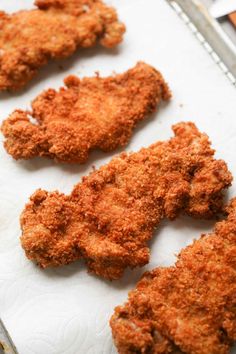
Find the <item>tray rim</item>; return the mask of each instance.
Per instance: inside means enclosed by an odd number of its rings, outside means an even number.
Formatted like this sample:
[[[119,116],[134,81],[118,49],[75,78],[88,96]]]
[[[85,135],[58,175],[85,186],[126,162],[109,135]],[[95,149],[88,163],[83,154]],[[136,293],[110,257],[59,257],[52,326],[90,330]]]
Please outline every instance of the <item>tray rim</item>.
[[[207,9],[200,0],[165,0],[175,11],[190,29],[211,56],[215,62],[225,74],[232,84],[236,87],[236,47],[229,37],[224,31],[219,24],[209,13]]]

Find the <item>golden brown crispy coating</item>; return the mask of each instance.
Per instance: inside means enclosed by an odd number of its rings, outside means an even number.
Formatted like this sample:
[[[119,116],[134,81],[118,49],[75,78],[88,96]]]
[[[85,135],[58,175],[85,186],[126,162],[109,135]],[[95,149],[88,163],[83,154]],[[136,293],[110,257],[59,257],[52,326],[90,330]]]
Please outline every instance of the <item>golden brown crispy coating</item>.
[[[36,0],[35,3],[38,9],[17,12],[11,15],[4,12],[0,12],[0,91],[7,90],[18,90],[27,84],[35,75],[40,67],[46,64],[50,59],[63,58],[70,56],[80,47],[92,47],[98,40],[104,47],[113,47],[122,41],[123,33],[126,31],[124,25],[118,21],[116,11],[112,8],[107,6],[100,0]]]
[[[110,322],[115,342],[120,354],[129,354],[133,353],[152,354],[183,353],[194,354],[228,354],[232,342],[236,340],[236,210],[236,198],[231,201],[227,209],[228,216],[226,220],[216,223],[213,233],[204,235],[190,246],[182,250],[175,265],[167,268],[157,268],[150,272],[146,272],[133,291],[129,295],[129,300],[124,306],[116,308]]]
[[[214,152],[211,148],[207,135],[200,133],[193,123],[179,123],[173,127],[176,137],[164,142],[158,142],[147,148],[137,153],[129,154],[123,153],[98,170],[83,178],[82,183],[77,184],[71,194],[67,196],[58,192],[51,193],[41,190],[35,191],[21,216],[22,237],[21,242],[28,258],[35,261],[43,267],[63,265],[82,258],[86,261],[90,271],[100,276],[110,279],[117,279],[121,277],[126,266],[132,268],[145,265],[149,260],[149,249],[146,242],[152,237],[154,229],[163,218],[175,219],[182,211],[194,217],[210,218],[222,209],[222,190],[230,185],[232,177],[224,161],[213,159]]]
[[[98,148],[104,151],[111,151],[120,146],[124,146],[129,140],[136,124],[156,109],[161,100],[169,100],[170,92],[160,73],[147,64],[140,62],[133,68],[122,74],[111,77],[103,78],[98,77],[80,79],[71,75],[64,80],[68,88],[61,88],[58,92],[52,89],[45,91],[35,99],[32,105],[32,116],[37,120],[38,124],[31,123],[28,112],[18,110],[12,113],[2,126],[2,131],[6,138],[5,145],[6,150],[16,159],[23,158],[27,159],[37,156],[44,156],[56,159],[57,161],[82,163],[86,161],[90,150]]]

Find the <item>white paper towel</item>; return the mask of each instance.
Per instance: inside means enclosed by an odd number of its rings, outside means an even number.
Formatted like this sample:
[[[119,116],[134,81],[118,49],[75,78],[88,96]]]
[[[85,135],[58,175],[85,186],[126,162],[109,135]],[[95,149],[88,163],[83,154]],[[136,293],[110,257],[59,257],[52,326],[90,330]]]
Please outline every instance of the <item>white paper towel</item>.
[[[86,269],[80,261],[68,266],[43,271],[26,259],[19,242],[20,231],[19,222],[19,215],[31,194],[39,187],[49,190],[58,190],[68,193],[81,178],[91,170],[92,165],[99,166],[110,160],[115,153],[93,153],[88,163],[82,166],[58,165],[49,160],[39,159],[17,162],[7,155],[0,142],[0,311],[0,315],[4,321],[18,349],[20,354],[106,354],[117,353],[112,343],[111,334],[108,322],[115,306],[125,302],[128,292],[134,285],[144,271],[161,265],[166,266],[174,262],[175,254],[203,232],[210,230],[214,222],[198,221],[183,217],[173,222],[164,222],[157,232],[151,243],[151,262],[145,268],[127,272],[121,281],[109,282],[87,274]],[[111,51],[100,48],[79,51],[73,58],[63,61],[64,72],[58,69],[58,63],[52,63],[41,71],[24,92],[13,94],[4,93],[0,95],[0,114],[1,122],[15,108],[29,109],[31,100],[45,88],[60,86],[64,77],[69,74],[90,75],[99,70],[102,75],[108,75],[113,71],[121,72],[131,67],[139,60],[143,60],[161,70],[168,81],[173,92],[173,101],[139,126],[126,150],[135,151],[160,139],[168,139],[171,135],[171,125],[179,121],[186,120],[193,120],[201,130],[208,133],[217,152],[217,157],[225,159],[228,163],[230,169],[236,176],[236,159],[235,155],[236,139],[236,91],[209,56],[165,1],[161,0],[116,0],[107,2],[116,6],[120,17],[128,26],[123,45]],[[32,0],[1,0],[1,9],[12,11],[32,6]],[[230,190],[230,195],[236,194],[235,183]]]

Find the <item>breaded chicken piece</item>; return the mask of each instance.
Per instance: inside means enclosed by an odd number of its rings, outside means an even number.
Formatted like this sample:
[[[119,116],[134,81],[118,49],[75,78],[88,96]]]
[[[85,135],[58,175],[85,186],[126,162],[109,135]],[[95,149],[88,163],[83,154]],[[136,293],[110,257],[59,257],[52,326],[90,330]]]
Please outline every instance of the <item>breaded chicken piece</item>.
[[[120,354],[129,354],[133,353],[152,354],[182,353],[195,354],[229,354],[230,347],[236,339],[236,213],[236,198],[234,198],[226,209],[228,216],[226,220],[216,223],[213,233],[205,235],[191,245],[182,250],[175,265],[167,268],[157,268],[150,272],[146,272],[138,283],[136,288],[129,293],[129,300],[125,305],[116,308],[110,322],[115,343]]]
[[[21,216],[21,223],[22,231],[21,242],[28,258],[38,263],[41,267],[56,266],[67,264],[78,259],[85,259],[90,272],[109,279],[119,279],[127,267],[132,268],[145,265],[149,260],[149,249],[147,243],[151,238],[154,230],[163,218],[175,219],[182,212],[197,218],[209,218],[214,216],[222,209],[223,189],[228,187],[231,183],[232,178],[224,161],[214,159],[214,152],[211,148],[207,135],[200,133],[193,123],[180,123],[172,127],[176,136],[168,141],[158,142],[139,152],[131,154],[123,153],[98,170],[83,178],[82,183],[77,184],[71,194],[67,196],[56,191],[51,193],[38,189],[32,196]]]
[[[163,218],[175,219],[182,212],[197,218],[207,218],[212,217],[222,209],[222,190],[230,185],[232,178],[224,161],[213,159],[214,152],[211,148],[207,135],[200,133],[193,123],[179,123],[173,127],[175,137],[166,142],[158,142],[139,152],[130,154],[123,153],[98,170],[83,178],[82,183],[77,184],[71,194],[67,196],[56,191],[50,193],[39,189],[32,195],[21,216],[21,223],[22,231],[21,242],[28,258],[36,262],[42,267],[63,265],[82,258],[86,261],[89,271],[108,279],[119,279],[127,267],[132,268],[145,265],[149,260],[149,249],[147,243],[151,238],[155,229]]]
[[[4,12],[0,11],[0,91],[7,90],[15,91],[22,88],[35,76],[39,68],[47,63],[51,59],[70,57],[79,47],[92,47],[97,41],[102,45],[109,48],[114,47],[122,41],[123,34],[125,31],[125,26],[118,21],[116,11],[112,8],[107,6],[100,0],[36,0],[35,4],[39,9],[20,11],[13,14],[8,14]]]
[[[6,138],[5,145],[6,150],[16,159],[22,158],[27,159],[37,156],[45,156],[61,162],[71,162],[84,163],[88,158],[89,152],[93,149],[99,148],[104,151],[111,151],[118,147],[127,144],[137,123],[145,118],[156,109],[161,100],[169,100],[170,92],[167,85],[159,72],[147,64],[140,62],[133,68],[122,74],[105,78],[97,77],[80,79],[74,76],[70,76],[65,79],[66,88],[61,88],[58,92],[52,89],[46,90],[33,101],[31,116],[37,120],[37,124],[31,123],[28,112],[19,110],[12,113],[2,126],[2,131]]]

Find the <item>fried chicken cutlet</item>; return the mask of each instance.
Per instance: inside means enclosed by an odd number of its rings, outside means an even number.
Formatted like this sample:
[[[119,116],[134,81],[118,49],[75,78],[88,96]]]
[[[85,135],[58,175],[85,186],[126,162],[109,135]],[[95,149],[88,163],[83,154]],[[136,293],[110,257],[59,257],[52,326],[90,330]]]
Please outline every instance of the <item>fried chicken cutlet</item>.
[[[122,74],[105,78],[97,77],[79,79],[74,76],[70,76],[65,79],[67,88],[61,88],[58,92],[52,89],[46,90],[33,101],[31,116],[35,118],[38,124],[31,123],[28,112],[18,110],[12,113],[2,126],[2,131],[6,138],[5,145],[6,150],[16,159],[27,159],[38,156],[49,157],[61,162],[71,162],[84,163],[88,158],[89,152],[93,149],[99,148],[104,151],[111,151],[118,147],[127,144],[137,123],[145,118],[156,109],[161,100],[169,100],[170,92],[167,85],[159,72],[149,65],[139,62],[135,67]]]
[[[110,48],[115,46],[121,42],[126,27],[118,21],[116,11],[112,8],[107,6],[100,0],[36,0],[35,4],[39,9],[21,11],[11,14],[0,11],[0,91],[7,90],[14,91],[22,88],[35,76],[39,68],[46,64],[50,59],[65,58],[70,56],[80,47],[92,47],[97,41],[103,46]]]
[[[206,134],[200,133],[193,123],[180,123],[172,127],[176,136],[167,141],[158,142],[135,153],[123,153],[98,170],[83,178],[82,182],[76,185],[70,195],[64,195],[56,191],[51,193],[43,190],[38,190],[32,195],[21,216],[21,225],[22,231],[21,242],[28,258],[43,267],[63,265],[82,258],[86,261],[89,271],[108,279],[119,279],[127,267],[132,268],[145,265],[149,260],[149,249],[147,243],[151,238],[155,229],[163,218],[175,219],[182,212],[197,218],[209,218],[221,211],[223,199],[222,191],[230,185],[232,178],[224,161],[214,159],[214,150],[211,149],[209,140]]]
[[[115,343],[120,354],[162,354],[173,353],[202,354],[226,354],[230,352],[230,347],[236,339],[236,208],[236,198],[234,198],[226,209],[228,214],[227,219],[217,223],[212,233],[204,235],[190,246],[182,250],[175,265],[167,268],[157,268],[150,272],[146,272],[138,283],[135,289],[129,293],[129,300],[125,305],[116,308],[110,322]]]

